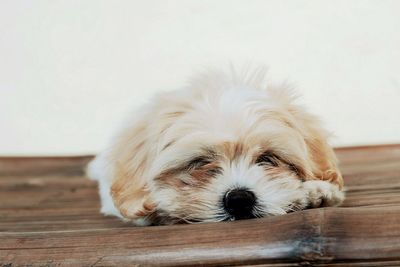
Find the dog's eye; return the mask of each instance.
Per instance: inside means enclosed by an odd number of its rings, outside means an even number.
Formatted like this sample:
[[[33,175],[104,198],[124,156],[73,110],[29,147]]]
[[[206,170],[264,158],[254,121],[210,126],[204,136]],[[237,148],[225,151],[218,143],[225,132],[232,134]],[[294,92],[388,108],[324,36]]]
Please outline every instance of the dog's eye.
[[[199,168],[208,164],[212,162],[208,159],[208,158],[200,156],[191,160],[188,164],[188,168],[190,169],[194,169]]]
[[[265,165],[278,166],[278,159],[270,152],[265,152],[259,156],[256,160],[255,163],[261,165]]]

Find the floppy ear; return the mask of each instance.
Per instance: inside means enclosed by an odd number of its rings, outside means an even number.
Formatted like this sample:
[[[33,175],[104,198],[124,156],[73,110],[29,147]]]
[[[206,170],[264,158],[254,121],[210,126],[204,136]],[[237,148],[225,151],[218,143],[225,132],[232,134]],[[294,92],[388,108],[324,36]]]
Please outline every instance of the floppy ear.
[[[331,182],[339,186],[341,190],[343,187],[343,179],[340,171],[338,167],[338,164],[336,156],[332,148],[328,143],[328,134],[320,125],[318,119],[311,117],[309,117],[302,121],[305,123],[305,128],[307,132],[305,135],[305,141],[308,148],[309,155],[312,162],[312,168],[313,178]]]
[[[274,87],[270,89],[270,93],[276,100],[280,102],[286,111],[288,111],[293,119],[288,121],[291,126],[300,132],[304,139],[307,148],[310,161],[311,173],[309,173],[309,178],[327,181],[338,185],[341,190],[343,187],[343,179],[340,170],[339,170],[336,156],[332,148],[328,142],[329,133],[323,128],[319,119],[306,111],[304,108],[295,103],[297,96],[291,89],[284,85],[283,87]]]
[[[111,165],[111,188],[110,192],[115,206],[124,217],[134,220],[139,224],[147,222],[140,219],[156,214],[156,205],[150,195],[149,187],[152,177],[149,177],[148,171],[158,154],[163,136],[179,116],[183,115],[188,107],[186,97],[179,98],[169,93],[164,93],[156,96],[150,104],[140,109],[140,112],[133,115],[139,119],[129,124],[130,126],[122,131],[120,135],[115,138],[115,141],[108,153],[108,161]]]
[[[155,211],[155,206],[149,195],[146,173],[147,165],[150,163],[154,153],[149,144],[148,127],[144,118],[134,122],[132,126],[126,129],[117,137],[108,154],[108,159],[111,166],[111,187],[110,191],[114,204],[121,214],[126,218],[133,219],[137,219],[148,216]]]

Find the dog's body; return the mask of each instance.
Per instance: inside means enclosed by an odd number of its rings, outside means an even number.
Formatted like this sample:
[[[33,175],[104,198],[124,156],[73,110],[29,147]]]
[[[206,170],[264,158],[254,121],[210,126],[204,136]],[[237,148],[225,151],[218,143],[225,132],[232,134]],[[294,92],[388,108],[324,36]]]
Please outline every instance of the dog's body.
[[[103,213],[120,217],[140,225],[232,220],[283,214],[308,207],[331,206],[340,204],[344,198],[342,177],[338,169],[334,152],[327,142],[327,134],[316,118],[296,104],[291,92],[285,87],[263,88],[259,74],[243,79],[234,74],[214,73],[198,77],[187,89],[159,94],[152,102],[132,115],[133,119],[114,139],[109,149],[100,154],[88,167],[89,176],[99,181]]]

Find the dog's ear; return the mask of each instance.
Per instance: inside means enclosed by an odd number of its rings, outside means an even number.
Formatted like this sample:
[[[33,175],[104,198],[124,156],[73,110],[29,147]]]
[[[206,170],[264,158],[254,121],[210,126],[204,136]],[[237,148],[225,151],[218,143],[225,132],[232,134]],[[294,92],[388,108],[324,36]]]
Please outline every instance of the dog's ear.
[[[108,152],[108,161],[111,165],[111,196],[116,207],[125,218],[128,218],[140,223],[141,219],[154,214],[156,210],[156,205],[150,195],[149,184],[154,177],[150,177],[148,172],[163,145],[160,141],[171,125],[173,125],[177,118],[185,113],[188,107],[187,100],[183,97],[181,98],[171,97],[169,93],[164,93],[155,97],[152,102],[139,111],[141,113],[134,114],[136,121],[128,123],[128,128],[124,129],[114,140],[114,143]]]
[[[148,187],[148,178],[146,175],[147,165],[151,162],[154,152],[149,142],[148,127],[145,120],[141,119],[135,122],[134,121],[132,126],[124,129],[122,133],[115,138],[115,142],[110,148],[108,156],[108,161],[111,165],[111,195],[115,206],[125,218],[133,219],[133,220],[148,216],[154,212],[155,206],[149,195]]]
[[[305,141],[308,149],[308,153],[312,163],[311,165],[312,169],[313,178],[321,180],[328,181],[337,185],[338,185],[341,190],[343,187],[343,179],[340,171],[338,167],[338,164],[336,156],[332,148],[328,143],[328,134],[325,129],[320,126],[318,119],[311,116],[306,116],[309,118],[303,118],[302,122],[304,123],[305,129],[308,133],[305,133]]]
[[[275,87],[270,89],[270,93],[275,99],[281,103],[285,110],[289,113],[287,117],[287,123],[300,132],[304,139],[308,152],[311,169],[308,174],[308,179],[317,179],[331,182],[338,185],[341,190],[343,186],[343,179],[340,170],[339,170],[336,156],[332,148],[328,142],[329,133],[323,128],[319,119],[305,110],[303,107],[296,104],[297,95],[291,89],[286,86],[282,87]]]

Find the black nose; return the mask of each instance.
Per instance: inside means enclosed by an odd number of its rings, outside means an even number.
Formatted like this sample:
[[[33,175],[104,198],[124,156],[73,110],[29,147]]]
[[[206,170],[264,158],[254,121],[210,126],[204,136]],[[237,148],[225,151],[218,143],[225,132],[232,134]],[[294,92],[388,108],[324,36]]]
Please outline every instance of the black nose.
[[[256,203],[256,198],[253,192],[246,189],[242,189],[238,188],[239,189],[228,190],[223,199],[224,208],[231,216],[238,220],[243,219],[254,218],[253,209]]]

